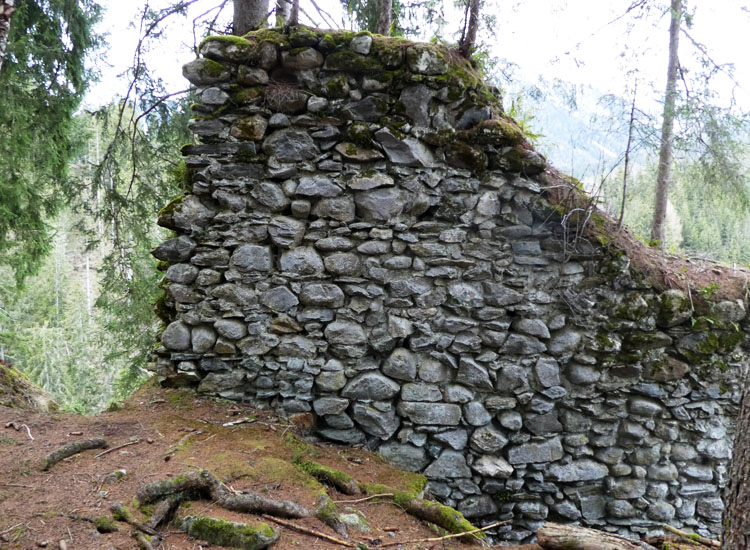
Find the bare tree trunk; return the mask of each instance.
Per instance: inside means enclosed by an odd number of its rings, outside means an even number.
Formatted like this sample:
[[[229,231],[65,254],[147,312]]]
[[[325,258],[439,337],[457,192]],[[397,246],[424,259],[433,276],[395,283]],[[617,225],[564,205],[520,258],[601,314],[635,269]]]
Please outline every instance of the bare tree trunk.
[[[0,70],[4,61],[10,28],[10,19],[15,10],[14,5],[14,0],[0,0]]]
[[[292,0],[292,4],[288,22],[289,25],[294,26],[299,25],[299,0]]]
[[[466,58],[470,58],[475,45],[479,26],[480,4],[481,0],[468,0],[468,19],[466,31],[460,43],[459,48],[460,53]]]
[[[268,0],[233,0],[234,11],[233,20],[233,34],[241,36],[253,30],[260,28],[264,23],[268,14]]]
[[[675,107],[677,93],[676,89],[679,65],[678,55],[679,41],[679,34],[683,8],[681,0],[672,0],[669,48],[669,57],[661,139],[656,191],[651,236],[652,241],[658,241],[660,249],[665,247],[665,222],[669,188],[671,181],[673,150]]]
[[[391,17],[392,7],[392,0],[379,0],[379,15],[376,32],[382,35],[389,35],[392,21]]]
[[[286,25],[288,23],[290,12],[290,4],[289,0],[276,0],[276,26],[279,27]]]
[[[722,550],[746,550],[750,549],[750,503],[750,392],[746,391],[743,398],[740,414],[737,423],[736,435],[727,486],[724,495],[725,506],[722,524],[724,528],[722,538]]]
[[[629,124],[629,128],[627,144],[625,153],[622,192],[622,196],[621,205],[617,228],[619,229],[622,227],[625,211],[627,192],[627,183],[629,172],[630,158],[635,118],[635,114],[637,91],[637,82],[636,80],[630,115]]]

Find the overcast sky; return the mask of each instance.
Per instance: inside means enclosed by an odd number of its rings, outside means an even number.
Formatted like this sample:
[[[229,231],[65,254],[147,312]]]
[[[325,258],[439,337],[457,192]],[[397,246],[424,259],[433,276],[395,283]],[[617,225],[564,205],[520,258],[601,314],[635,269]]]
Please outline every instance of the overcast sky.
[[[656,18],[656,10],[646,19],[635,23],[631,33],[627,32],[634,19],[629,15],[621,17],[633,0],[487,0],[485,11],[496,15],[497,27],[486,31],[493,54],[519,65],[517,76],[533,82],[540,73],[549,80],[558,78],[595,87],[603,92],[623,94],[632,78],[628,70],[638,67],[642,82],[652,83],[656,90],[663,90],[666,70],[669,17]],[[750,64],[749,45],[750,13],[741,9],[742,0],[692,0],[689,5],[695,12],[692,28],[688,31],[695,40],[705,44],[714,62],[735,64],[735,79],[746,87],[734,92],[745,107],[750,108]],[[110,34],[105,58],[112,67],[102,69],[102,82],[94,86],[87,99],[90,105],[102,104],[124,91],[126,85],[115,78],[131,64],[137,39],[138,13],[144,1],[99,0],[107,10],[100,29]],[[189,47],[192,43],[192,18],[214,5],[212,0],[204,0],[188,19],[175,17],[168,38],[150,53],[150,64],[167,83],[171,92],[182,89],[186,84],[181,75],[181,66],[194,57]],[[681,38],[681,62],[689,70],[695,65],[689,40],[684,34]],[[335,0],[318,1],[340,23],[343,17],[339,2]],[[726,77],[718,76],[712,83],[728,101],[731,87]],[[449,13],[447,31],[456,29],[460,14]],[[152,7],[168,5],[167,0],[151,0]],[[304,10],[314,12],[308,0],[300,0]],[[653,0],[657,4],[665,4],[669,0]],[[232,13],[229,1],[227,16]]]

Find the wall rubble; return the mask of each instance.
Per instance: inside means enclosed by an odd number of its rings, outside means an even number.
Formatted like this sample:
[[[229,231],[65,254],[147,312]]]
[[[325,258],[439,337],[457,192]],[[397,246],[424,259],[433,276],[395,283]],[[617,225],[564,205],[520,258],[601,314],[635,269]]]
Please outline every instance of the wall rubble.
[[[401,468],[424,472],[433,495],[478,523],[514,518],[495,534],[503,540],[528,540],[545,520],[576,522],[628,535],[646,533],[664,522],[714,535],[719,533],[722,507],[718,489],[726,482],[732,429],[740,395],[737,381],[748,365],[742,330],[746,311],[741,302],[721,302],[699,315],[680,290],[657,291],[635,272],[623,252],[581,239],[571,243],[564,224],[572,219],[549,202],[537,175],[545,169],[544,160],[528,145],[517,125],[503,114],[497,92],[486,87],[465,62],[440,47],[345,32],[322,32],[300,27],[288,31],[262,30],[242,38],[218,37],[203,42],[200,58],[183,67],[185,76],[198,88],[192,129],[202,143],[183,148],[192,191],[160,212],[159,223],[177,233],[153,251],[165,266],[165,328],[155,367],[163,384],[197,386],[198,391],[275,408],[287,414],[314,412],[320,437],[345,444],[368,444]]]

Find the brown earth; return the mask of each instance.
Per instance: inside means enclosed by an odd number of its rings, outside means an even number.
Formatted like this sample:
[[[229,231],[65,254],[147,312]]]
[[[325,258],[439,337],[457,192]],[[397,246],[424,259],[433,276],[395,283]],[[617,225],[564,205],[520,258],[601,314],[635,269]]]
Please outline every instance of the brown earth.
[[[235,491],[249,490],[271,498],[293,500],[314,509],[319,483],[292,465],[293,455],[303,449],[309,459],[337,468],[362,482],[379,483],[406,490],[414,476],[389,467],[376,455],[363,450],[318,443],[308,446],[301,442],[306,427],[289,423],[270,413],[226,401],[201,397],[187,390],[160,389],[149,383],[123,404],[122,409],[89,417],[64,413],[49,413],[15,407],[0,407],[0,549],[60,548],[59,541],[66,541],[68,550],[137,549],[130,525],[118,522],[118,532],[100,534],[90,520],[112,517],[108,507],[118,501],[135,510],[134,495],[143,483],[166,479],[196,468],[209,469]],[[344,502],[362,497],[345,496],[328,487],[328,493],[343,513],[360,511],[371,529],[367,534],[349,527],[349,541],[377,548],[380,544],[437,537],[427,524],[402,512],[393,502],[372,500],[356,503]],[[39,471],[45,455],[71,442],[104,437],[111,448],[138,441],[97,458],[102,449],[86,450],[52,466],[48,471]],[[311,549],[327,550],[344,547],[277,525],[272,526],[282,532],[274,550]],[[261,521],[260,517],[228,512],[207,501],[192,501],[189,512],[255,524]],[[193,550],[209,547],[205,542],[192,539],[170,527],[160,529],[165,535],[162,550]],[[389,548],[440,549],[463,549],[471,546],[452,540],[436,542],[418,542]],[[334,531],[316,519],[308,518],[291,522],[339,538]],[[127,474],[115,482],[106,482],[106,477],[119,469]],[[222,425],[247,418],[253,421],[228,426]]]

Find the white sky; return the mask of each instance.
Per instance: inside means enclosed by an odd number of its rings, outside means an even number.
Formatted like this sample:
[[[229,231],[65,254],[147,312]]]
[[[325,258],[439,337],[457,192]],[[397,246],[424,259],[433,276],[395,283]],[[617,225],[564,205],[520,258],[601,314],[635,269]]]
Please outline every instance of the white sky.
[[[631,15],[610,23],[624,13],[633,0],[487,0],[485,10],[496,16],[497,28],[488,30],[487,36],[492,36],[492,55],[505,58],[519,65],[519,76],[533,82],[540,73],[548,80],[559,78],[580,84],[586,84],[608,93],[625,94],[632,77],[626,73],[636,65],[642,82],[651,83],[656,90],[663,90],[666,69],[669,17],[656,18],[656,9],[647,20],[636,22],[632,33],[626,34],[628,24],[633,22]],[[715,62],[735,64],[735,80],[745,87],[735,92],[741,104],[750,109],[750,57],[747,53],[750,42],[750,13],[741,9],[742,0],[692,0],[689,5],[695,13],[691,36],[706,45]],[[109,33],[109,46],[105,53],[111,68],[102,70],[102,82],[94,86],[87,98],[89,105],[99,105],[124,92],[126,85],[115,78],[131,64],[138,34],[135,28],[143,1],[99,0],[107,10],[100,29]],[[187,86],[181,75],[181,66],[195,57],[189,47],[192,42],[192,19],[176,17],[164,42],[150,53],[149,62],[166,82],[170,92],[182,89]],[[693,50],[686,36],[681,35],[681,62],[690,71]],[[711,84],[728,102],[731,88],[727,78],[718,76]],[[340,4],[337,0],[323,0],[317,3],[342,20]],[[445,29],[453,33],[461,14],[451,13],[448,17],[454,27]],[[201,13],[217,2],[206,0],[192,15]],[[168,0],[152,0],[152,6],[159,7],[169,4]],[[301,0],[302,8],[313,13],[309,0]],[[658,6],[666,5],[669,0],[652,0]],[[231,0],[225,11],[231,15]]]

